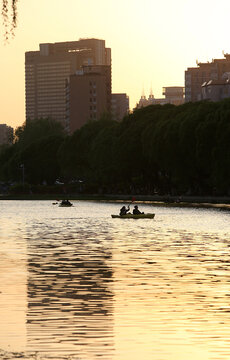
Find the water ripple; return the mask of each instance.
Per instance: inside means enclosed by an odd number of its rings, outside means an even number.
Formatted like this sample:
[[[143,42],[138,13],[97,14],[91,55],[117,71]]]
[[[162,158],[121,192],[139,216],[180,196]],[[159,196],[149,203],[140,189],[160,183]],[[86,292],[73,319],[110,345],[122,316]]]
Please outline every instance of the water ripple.
[[[166,360],[177,359],[230,360],[229,334],[230,309],[229,302],[229,217],[228,213],[211,210],[152,207],[148,205],[142,205],[143,211],[156,213],[156,219],[129,220],[111,219],[110,214],[118,212],[120,204],[89,202],[74,202],[74,208],[57,208],[47,201],[30,202],[2,201],[0,211],[1,218],[0,253],[0,296],[1,316],[0,339],[0,359],[14,359],[19,357],[27,359],[69,359],[88,360],[100,358],[121,360],[125,359]]]

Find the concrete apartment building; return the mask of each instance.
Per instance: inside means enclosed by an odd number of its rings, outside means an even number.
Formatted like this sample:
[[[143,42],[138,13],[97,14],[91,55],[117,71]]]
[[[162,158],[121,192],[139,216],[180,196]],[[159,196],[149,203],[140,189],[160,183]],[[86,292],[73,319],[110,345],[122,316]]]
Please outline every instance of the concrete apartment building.
[[[162,98],[155,98],[151,90],[148,100],[145,95],[142,95],[140,100],[136,107],[139,108],[151,105],[156,105],[158,104],[163,105],[167,104],[180,105],[184,103],[184,87],[178,86],[172,86],[168,87],[163,87],[163,89],[162,94],[166,97]]]
[[[93,39],[81,39],[77,41],[39,44],[39,51],[30,51],[25,53],[25,80],[26,102],[26,119],[33,119],[49,117],[62,123],[67,130],[69,125],[66,121],[66,82],[70,76],[81,70],[84,65],[106,65],[111,66],[111,49],[105,47],[105,40]]]
[[[66,85],[66,123],[69,124],[69,133],[71,134],[89,121],[98,120],[105,114],[111,113],[111,65],[95,65],[93,66],[83,66],[81,71],[78,71],[75,75],[71,75]]]
[[[13,142],[14,129],[12,127],[8,126],[5,124],[0,124],[0,145],[12,144]]]
[[[124,93],[113,93],[112,95],[112,99],[111,110],[112,118],[114,121],[118,121],[120,122],[124,117],[126,115],[129,113],[129,97]]]
[[[202,88],[202,98],[203,100],[207,100],[215,102],[220,101],[227,98],[230,98],[230,73],[225,73],[222,79],[220,80],[211,80],[208,82],[203,83]],[[229,74],[228,78],[225,75]]]
[[[197,63],[197,67],[188,68],[185,72],[185,102],[193,102],[202,100],[202,85],[209,82],[210,80],[217,81],[222,80],[222,76],[227,72],[230,72],[230,54],[224,54],[224,59],[213,59],[212,62],[202,63]]]

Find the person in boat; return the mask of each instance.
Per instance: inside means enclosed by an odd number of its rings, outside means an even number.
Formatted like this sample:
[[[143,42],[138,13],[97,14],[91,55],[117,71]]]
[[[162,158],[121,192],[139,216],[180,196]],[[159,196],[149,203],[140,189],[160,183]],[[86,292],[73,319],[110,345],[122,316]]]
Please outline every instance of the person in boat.
[[[120,216],[125,215],[129,212],[130,208],[128,205],[127,209],[124,205],[120,210],[120,215],[119,213]]]
[[[133,210],[133,214],[135,215],[144,214],[144,212],[140,212],[140,210],[139,210],[137,205],[135,205]]]
[[[66,200],[62,200],[61,205],[65,205],[70,206],[71,204],[69,200],[68,199]]]

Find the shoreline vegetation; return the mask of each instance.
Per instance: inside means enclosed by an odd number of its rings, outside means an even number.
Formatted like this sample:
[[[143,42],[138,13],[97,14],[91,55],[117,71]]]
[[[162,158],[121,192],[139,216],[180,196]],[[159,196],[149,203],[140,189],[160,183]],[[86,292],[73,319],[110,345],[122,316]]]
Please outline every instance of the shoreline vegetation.
[[[230,210],[230,197],[198,196],[181,196],[178,198],[177,196],[143,195],[135,195],[135,201],[131,201],[133,197],[129,195],[99,194],[34,194],[6,195],[0,194],[0,200],[9,200],[36,201],[41,200],[60,201],[67,198],[71,201],[75,200],[80,201],[92,201],[105,202],[130,203],[134,204],[138,203],[145,204],[149,204],[155,206],[184,207],[207,208],[225,210]]]
[[[209,204],[230,204],[230,100],[226,99],[215,103],[206,101],[184,104],[179,106],[169,105],[154,105],[139,109],[128,115],[120,122],[114,122],[108,114],[99,120],[89,122],[72,134],[67,135],[60,123],[50,119],[29,120],[15,131],[15,136],[11,145],[0,147],[0,191],[10,199],[49,199],[64,198],[98,200],[130,200],[132,195],[141,201],[149,201],[182,206],[182,203]]]

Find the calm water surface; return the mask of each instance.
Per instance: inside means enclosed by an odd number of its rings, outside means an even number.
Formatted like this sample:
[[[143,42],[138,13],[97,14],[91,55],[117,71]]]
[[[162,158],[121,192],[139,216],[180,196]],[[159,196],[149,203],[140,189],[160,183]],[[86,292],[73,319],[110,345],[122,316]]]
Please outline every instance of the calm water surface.
[[[19,357],[27,359],[129,360],[230,360],[230,247],[230,213],[216,210],[157,207],[149,205],[139,205],[142,211],[156,213],[155,219],[111,219],[110,214],[117,213],[121,205],[117,203],[85,202],[75,201],[73,208],[61,208],[49,201],[0,201],[0,208],[0,359],[14,359]]]

